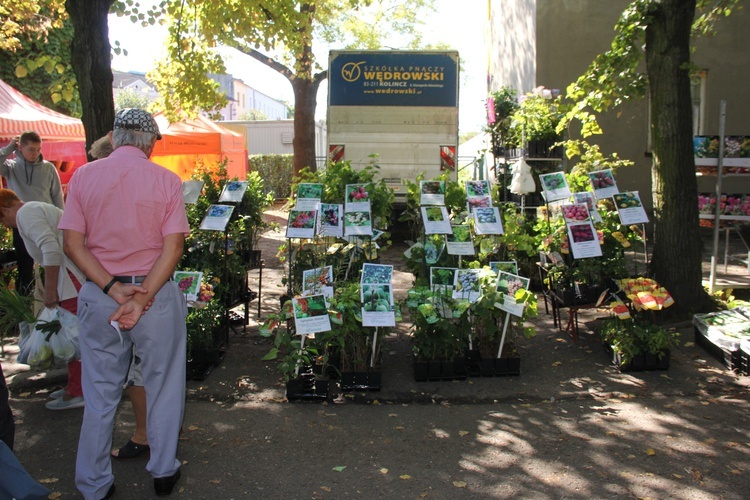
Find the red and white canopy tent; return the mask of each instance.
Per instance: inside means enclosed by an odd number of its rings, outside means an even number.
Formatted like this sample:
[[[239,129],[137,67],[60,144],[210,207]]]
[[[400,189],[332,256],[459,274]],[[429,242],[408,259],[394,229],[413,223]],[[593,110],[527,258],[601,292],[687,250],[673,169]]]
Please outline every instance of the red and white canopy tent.
[[[42,150],[44,158],[54,163],[61,169],[60,174],[62,182],[66,184],[74,168],[86,162],[85,145],[85,133],[83,125],[80,119],[70,117],[50,109],[34,101],[4,82],[0,79],[0,145],[4,146],[13,138],[27,131],[32,130],[37,132],[43,140]]]

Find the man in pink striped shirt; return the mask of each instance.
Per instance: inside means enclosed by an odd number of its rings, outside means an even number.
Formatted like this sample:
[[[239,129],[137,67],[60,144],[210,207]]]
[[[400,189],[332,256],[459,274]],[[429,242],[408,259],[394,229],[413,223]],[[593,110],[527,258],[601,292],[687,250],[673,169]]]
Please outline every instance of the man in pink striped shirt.
[[[110,156],[79,168],[70,181],[66,208],[59,227],[64,230],[64,251],[88,278],[79,295],[79,334],[82,362],[82,385],[86,402],[76,465],[76,485],[86,499],[108,498],[115,492],[110,453],[114,417],[126,378],[133,344],[140,359],[147,400],[147,430],[151,453],[146,469],[153,476],[156,495],[169,495],[180,476],[180,463],[175,456],[184,410],[185,382],[186,303],[176,284],[170,279],[182,255],[185,235],[189,233],[179,176],[148,160],[160,133],[152,115],[140,109],[124,109],[117,113],[111,135],[114,151]]]

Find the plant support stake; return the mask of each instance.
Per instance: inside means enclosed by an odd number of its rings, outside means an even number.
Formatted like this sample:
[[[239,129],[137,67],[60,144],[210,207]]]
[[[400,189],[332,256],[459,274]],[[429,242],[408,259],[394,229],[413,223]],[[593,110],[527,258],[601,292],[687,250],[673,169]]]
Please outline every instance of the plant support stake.
[[[376,355],[377,340],[378,332],[378,327],[376,326],[373,334],[372,345],[372,349],[370,365],[371,368],[374,368],[375,359]]]
[[[500,358],[502,353],[504,342],[505,339],[508,326],[510,317],[510,313],[506,312],[500,343],[497,355],[497,358]]]
[[[713,295],[715,286],[716,274],[716,263],[718,251],[720,227],[722,183],[724,148],[725,121],[726,115],[726,101],[721,99],[720,106],[719,143],[719,150],[717,167],[716,196],[713,235],[713,244],[710,268],[709,293]]]

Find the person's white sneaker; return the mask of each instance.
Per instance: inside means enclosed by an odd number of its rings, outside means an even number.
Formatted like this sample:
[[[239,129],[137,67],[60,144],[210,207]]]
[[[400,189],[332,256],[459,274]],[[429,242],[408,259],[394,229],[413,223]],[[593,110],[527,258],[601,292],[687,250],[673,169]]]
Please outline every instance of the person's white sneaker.
[[[74,397],[67,401],[66,401],[61,397],[45,403],[46,408],[50,410],[64,410],[69,409],[80,408],[85,406],[85,402],[83,397]]]
[[[49,398],[52,399],[56,399],[60,398],[64,396],[66,392],[66,388],[62,388],[52,392],[49,394]]]

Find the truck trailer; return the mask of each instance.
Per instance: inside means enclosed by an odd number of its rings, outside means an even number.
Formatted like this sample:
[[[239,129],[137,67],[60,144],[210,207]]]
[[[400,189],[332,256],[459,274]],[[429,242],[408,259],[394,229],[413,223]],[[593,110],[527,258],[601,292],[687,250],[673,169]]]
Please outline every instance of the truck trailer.
[[[383,51],[351,50],[331,50],[329,56],[329,86],[327,116],[328,138],[328,162],[349,161],[353,169],[363,168],[373,162],[380,166],[379,175],[395,193],[397,203],[403,203],[406,193],[405,180],[414,181],[421,172],[426,180],[430,180],[447,171],[455,181],[457,176],[459,56],[457,51],[422,51],[393,50]]]

